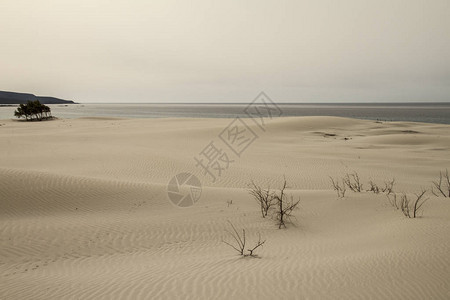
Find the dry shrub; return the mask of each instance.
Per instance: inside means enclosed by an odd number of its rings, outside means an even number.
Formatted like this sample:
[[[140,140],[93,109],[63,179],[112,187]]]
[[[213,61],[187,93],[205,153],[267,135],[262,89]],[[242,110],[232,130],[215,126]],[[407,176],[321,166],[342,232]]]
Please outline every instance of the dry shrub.
[[[233,238],[233,242],[228,242],[222,239],[222,242],[229,246],[239,253],[239,255],[244,256],[249,256],[254,257],[258,256],[253,252],[259,247],[263,246],[266,241],[266,240],[261,241],[261,237],[262,236],[258,235],[259,237],[257,243],[251,248],[247,249],[248,254],[245,253],[246,242],[246,233],[245,229],[242,229],[242,234],[239,233],[233,224],[229,221],[228,222],[233,230],[230,231],[226,230],[227,233]]]

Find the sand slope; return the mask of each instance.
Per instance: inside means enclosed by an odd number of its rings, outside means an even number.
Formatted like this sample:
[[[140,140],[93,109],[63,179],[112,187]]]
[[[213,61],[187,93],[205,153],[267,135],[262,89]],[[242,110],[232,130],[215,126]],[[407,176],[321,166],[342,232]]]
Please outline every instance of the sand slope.
[[[231,119],[189,119],[127,120],[94,118],[32,123],[3,120],[0,135],[0,299],[229,299],[233,298],[270,299],[449,299],[450,292],[450,199],[430,195],[421,219],[408,219],[389,205],[385,197],[366,192],[359,194],[348,192],[344,199],[338,199],[331,189],[328,176],[337,177],[356,169],[365,184],[370,180],[380,183],[395,176],[397,183],[396,191],[411,194],[429,186],[443,168],[450,168],[450,126],[443,125],[397,122],[382,123],[333,117],[303,117],[271,120],[264,133],[254,123],[248,123],[259,137],[214,183],[195,166],[194,157],[211,141],[218,141],[217,136],[229,123]],[[261,218],[258,207],[248,194],[246,188],[250,180],[265,185],[278,186],[285,174],[290,194],[301,197],[301,208],[295,212],[296,222],[284,230],[278,230],[274,220]],[[204,185],[202,197],[195,206],[183,209],[173,206],[167,198],[166,185],[175,174],[186,171],[196,174]],[[249,242],[255,241],[259,232],[267,241],[257,258],[240,258],[220,240],[226,237],[227,221],[247,230]]]

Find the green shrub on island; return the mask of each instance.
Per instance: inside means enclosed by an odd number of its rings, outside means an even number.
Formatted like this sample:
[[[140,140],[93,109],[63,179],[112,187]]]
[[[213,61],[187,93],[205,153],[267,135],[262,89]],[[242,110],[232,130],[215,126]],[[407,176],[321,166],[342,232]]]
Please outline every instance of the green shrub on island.
[[[51,108],[43,104],[41,104],[39,100],[35,100],[37,101],[29,101],[28,100],[26,104],[20,104],[19,106],[14,113],[14,116],[20,119],[24,117],[27,121],[34,121],[32,120],[40,121],[49,119],[53,118],[51,114]]]

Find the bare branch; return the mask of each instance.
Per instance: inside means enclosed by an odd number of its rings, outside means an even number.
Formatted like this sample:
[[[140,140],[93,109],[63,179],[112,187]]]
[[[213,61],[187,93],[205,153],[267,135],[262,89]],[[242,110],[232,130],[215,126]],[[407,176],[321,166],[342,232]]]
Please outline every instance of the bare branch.
[[[413,216],[413,218],[417,218],[416,217],[417,212],[428,199],[429,198],[422,200],[422,199],[426,192],[426,190],[422,190],[422,192],[418,194],[416,194],[416,198],[417,197],[414,203]]]
[[[394,178],[390,181],[385,181],[384,183],[385,185],[383,189],[382,188],[382,192],[386,193],[386,195],[391,195],[389,194],[393,193],[393,188],[395,184],[395,178]]]
[[[266,241],[267,240],[261,241],[261,237],[259,233],[258,236],[259,236],[257,244],[251,249],[246,250],[249,252],[249,256],[254,256],[253,251],[254,251],[261,246],[263,246],[263,245]]]
[[[361,184],[359,176],[357,172],[353,172],[355,173],[349,174],[347,173],[343,180],[344,184],[348,187],[354,192],[361,192],[363,187],[363,185]]]
[[[358,173],[354,172],[354,173],[350,175],[352,176],[354,181],[354,185],[355,189],[359,192],[361,192],[362,188],[362,183],[361,185]]]
[[[278,224],[280,230],[282,226],[283,227],[286,228],[286,221],[290,221],[291,215],[292,215],[292,211],[297,207],[300,201],[300,199],[296,201],[295,202],[292,196],[290,197],[290,201],[286,199],[285,188],[286,190],[287,183],[285,178],[284,180],[283,186],[280,190],[280,194],[279,195],[275,195],[275,198],[277,202],[277,209],[275,213],[276,216],[279,222]]]
[[[448,169],[446,169],[446,171],[445,176],[444,176],[446,180],[447,190],[447,197],[449,197],[450,199],[450,179],[448,171]]]
[[[428,200],[428,198],[424,199],[423,196],[425,195],[426,191],[427,190],[422,190],[419,194],[415,194],[416,198],[411,205],[411,201],[408,198],[406,194],[403,194],[401,198],[401,208],[404,215],[409,218],[416,218],[418,212],[426,201]]]
[[[386,194],[386,196],[388,199],[391,205],[397,209],[399,209],[399,207],[397,201],[397,194],[393,193],[394,194]]]
[[[338,198],[343,198],[345,195],[346,190],[346,186],[344,180],[342,182],[342,187],[339,183],[338,179],[334,180],[330,175],[329,177],[332,183],[333,187],[333,188],[337,193]]]
[[[440,172],[439,181],[433,181],[432,191],[433,195],[437,196],[440,194],[444,196],[445,197],[450,197],[450,179],[448,171],[446,168],[445,173],[441,171]],[[437,191],[436,193],[434,190],[435,188]]]
[[[378,194],[380,191],[379,187],[373,182],[371,181],[369,181],[370,189],[367,191],[371,192],[370,191],[376,194]]]
[[[409,201],[405,193],[401,197],[401,209],[403,213],[406,217],[411,218],[410,213]]]
[[[238,231],[233,224],[229,221],[228,222],[233,230],[231,231],[225,230],[227,233],[231,235],[235,242],[236,243],[231,243],[226,241],[222,238],[222,242],[232,248],[242,256],[250,256],[255,257],[254,251],[258,248],[262,246],[266,241],[266,240],[261,241],[261,237],[259,233],[259,236],[258,241],[254,247],[246,250],[250,253],[245,255],[244,251],[246,243],[246,234],[245,229],[242,229],[242,235],[240,235]]]
[[[250,187],[249,192],[260,205],[261,214],[264,219],[267,216],[270,209],[275,203],[275,201],[274,192],[271,192],[269,186],[267,189],[263,189],[259,186],[258,186],[252,181],[250,185]]]
[[[222,243],[223,242],[228,245],[234,249],[242,255],[244,255],[245,243],[246,242],[245,237],[245,229],[241,230],[243,231],[242,236],[240,235],[233,224],[229,221],[228,222],[231,226],[233,230],[233,232],[231,232],[227,230],[224,230],[229,234],[230,234],[235,241],[236,242],[236,246],[222,239]]]

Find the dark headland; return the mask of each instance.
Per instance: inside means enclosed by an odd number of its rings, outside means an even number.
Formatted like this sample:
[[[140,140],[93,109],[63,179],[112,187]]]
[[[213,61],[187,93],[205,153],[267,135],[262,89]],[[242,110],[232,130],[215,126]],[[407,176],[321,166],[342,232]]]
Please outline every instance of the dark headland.
[[[39,100],[43,104],[75,104],[75,102],[70,100],[65,100],[53,97],[41,96],[37,96],[33,94],[25,93],[20,93],[4,91],[0,91],[0,105],[15,104],[24,104],[28,101],[34,101]]]

